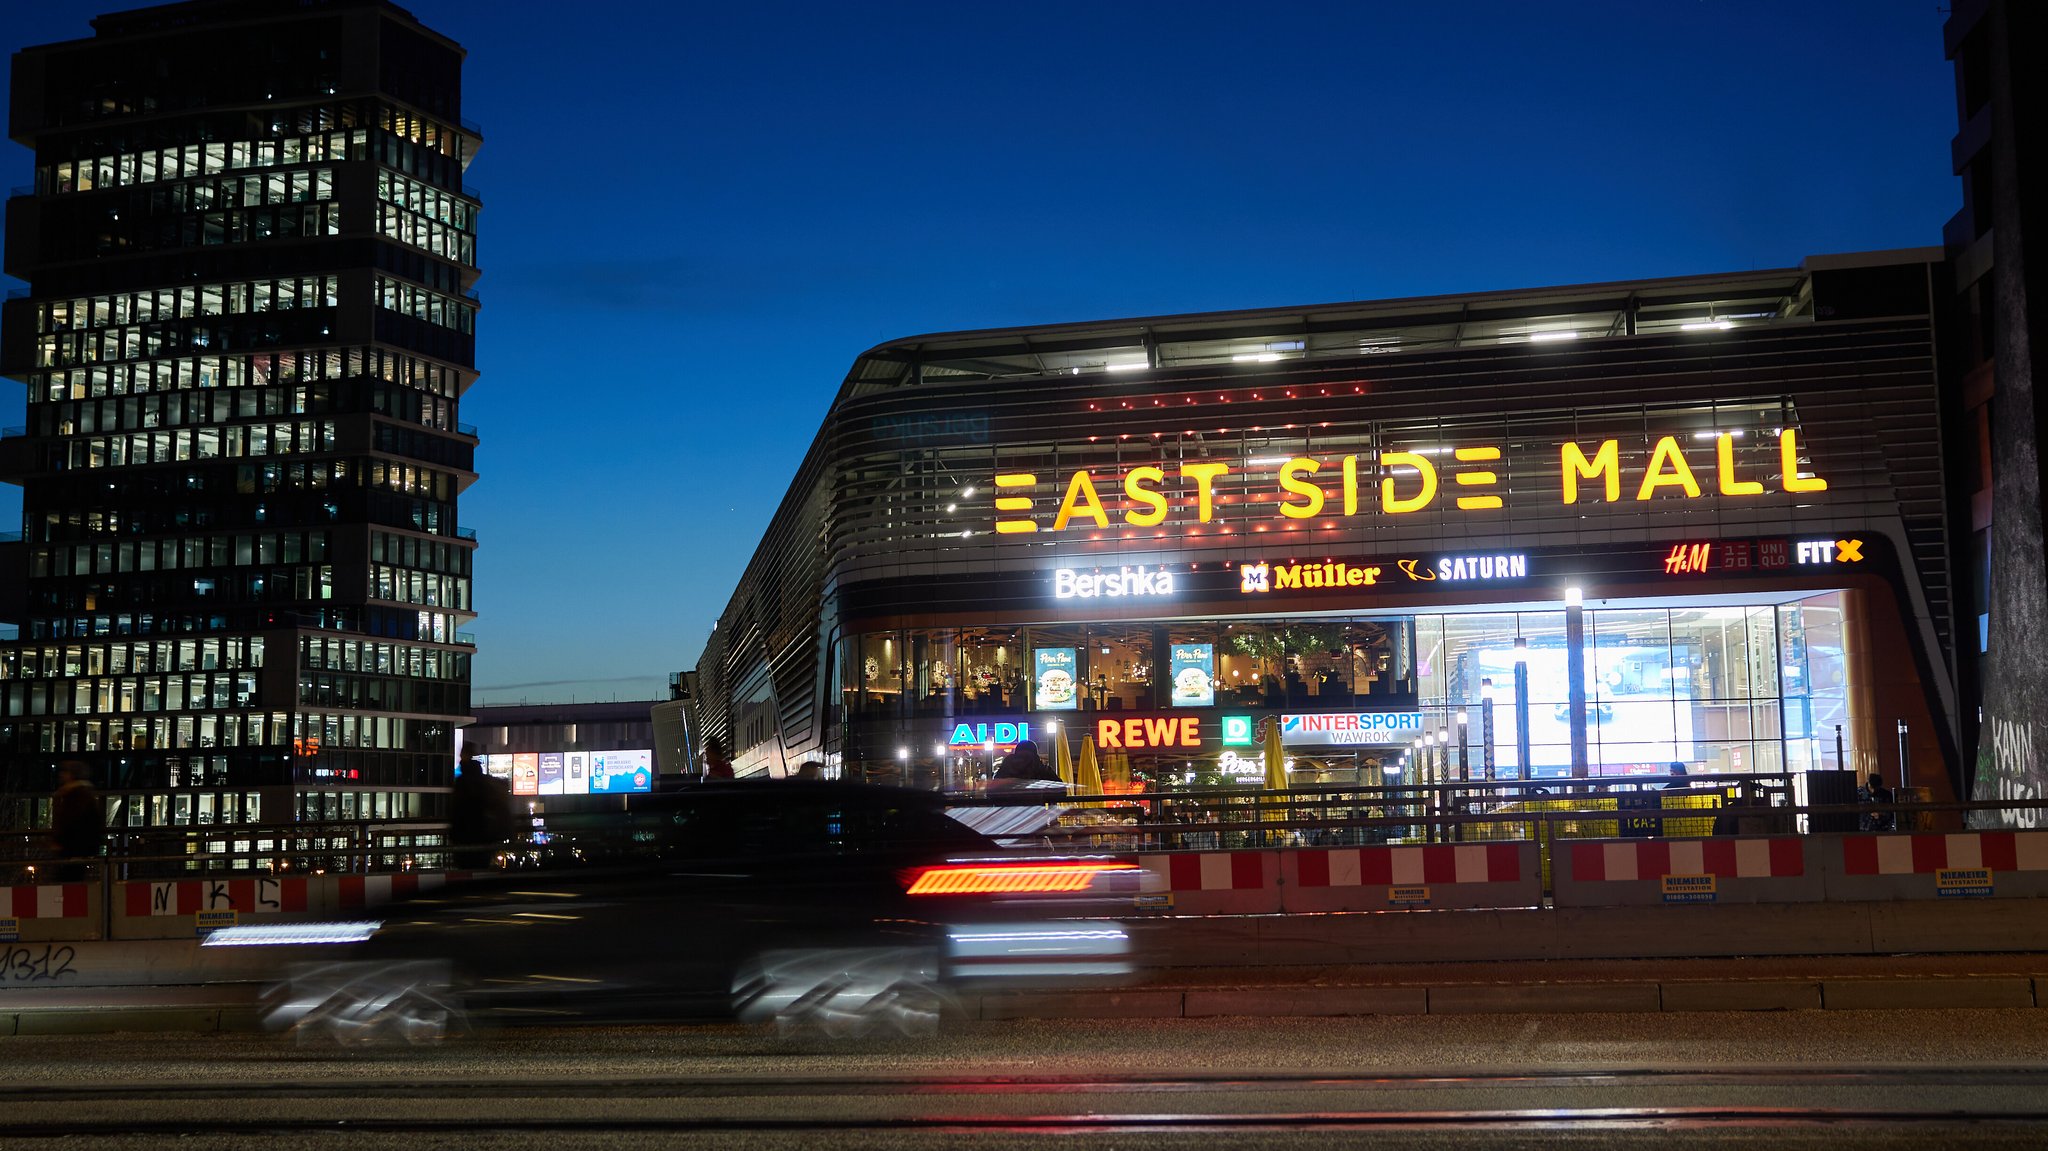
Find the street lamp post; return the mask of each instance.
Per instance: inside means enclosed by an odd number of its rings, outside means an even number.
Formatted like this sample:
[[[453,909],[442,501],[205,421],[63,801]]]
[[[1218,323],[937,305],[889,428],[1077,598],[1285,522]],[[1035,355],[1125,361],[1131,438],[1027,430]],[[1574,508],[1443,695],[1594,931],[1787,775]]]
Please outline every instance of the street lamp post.
[[[1576,586],[1565,589],[1568,696],[1570,720],[1571,773],[1573,778],[1586,778],[1589,774],[1587,747],[1587,702],[1585,676],[1585,648],[1583,592]]]
[[[1516,778],[1525,780],[1532,777],[1530,762],[1530,712],[1527,638],[1518,636],[1514,644],[1514,695],[1517,763]]]
[[[1471,775],[1469,757],[1469,712],[1462,706],[1455,715],[1458,731],[1458,778],[1461,783],[1471,782]]]

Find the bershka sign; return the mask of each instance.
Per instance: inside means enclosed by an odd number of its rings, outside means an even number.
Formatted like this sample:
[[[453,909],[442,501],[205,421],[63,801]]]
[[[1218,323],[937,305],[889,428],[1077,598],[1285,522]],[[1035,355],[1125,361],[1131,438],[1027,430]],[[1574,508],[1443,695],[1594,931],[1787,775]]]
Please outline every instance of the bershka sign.
[[[1054,593],[1056,599],[1119,597],[1165,597],[1174,594],[1173,573],[1164,570],[1150,571],[1125,566],[1114,573],[1083,572],[1072,569],[1057,569],[1054,574]]]
[[[1692,432],[1684,440],[1713,439],[1712,459],[1697,442],[1688,447],[1679,434],[1662,435],[1624,454],[1620,439],[1557,444],[1554,458],[1528,472],[1556,478],[1537,485],[1518,480],[1502,447],[1490,444],[1442,445],[1319,458],[1306,456],[1234,463],[1212,460],[1166,465],[1140,465],[1120,474],[1083,469],[1049,479],[1060,493],[1056,505],[1038,473],[999,473],[994,476],[994,528],[999,535],[1111,527],[1113,517],[1129,528],[1163,525],[1178,506],[1194,513],[1175,516],[1180,522],[1209,523],[1223,517],[1243,522],[1275,515],[1286,520],[1423,513],[1449,502],[1462,512],[1504,509],[1503,490],[1513,490],[1566,505],[1708,498],[1749,499],[1777,492],[1800,496],[1827,491],[1828,484],[1803,457],[1796,428],[1774,430],[1775,444],[1745,442],[1742,430]],[[1252,476],[1270,466],[1271,495],[1247,484],[1246,495],[1217,494],[1233,476]],[[1546,497],[1540,490],[1553,482],[1557,485]]]
[[[1346,713],[1284,714],[1281,718],[1281,737],[1283,744],[1301,746],[1390,745],[1408,743],[1426,730],[1424,716],[1418,712],[1387,712],[1383,713]]]

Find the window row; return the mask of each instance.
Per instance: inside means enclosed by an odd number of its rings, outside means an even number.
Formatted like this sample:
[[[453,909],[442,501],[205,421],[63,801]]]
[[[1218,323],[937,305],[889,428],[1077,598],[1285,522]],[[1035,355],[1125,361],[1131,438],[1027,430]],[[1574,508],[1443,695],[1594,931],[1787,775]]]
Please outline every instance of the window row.
[[[139,213],[101,225],[97,230],[61,232],[45,244],[44,258],[93,259],[110,253],[131,254],[193,247],[248,244],[276,239],[340,236],[344,217],[341,207],[332,201],[306,204],[234,209],[170,216],[152,216]]]
[[[17,647],[0,650],[0,679],[142,674],[263,667],[264,639],[257,637],[226,637],[209,639],[128,643]]]
[[[467,334],[474,334],[475,304],[405,282],[380,276],[376,281],[379,307]]]
[[[473,233],[475,229],[477,209],[472,203],[441,188],[388,171],[378,172],[378,195],[381,200],[432,221],[452,226],[461,231]]]
[[[220,747],[255,747],[284,743],[287,737],[286,712],[258,712],[242,714],[167,715],[110,719],[70,719],[20,723],[17,732],[16,748],[48,754]]]
[[[35,414],[38,434],[73,435],[209,424],[263,416],[300,415],[340,410],[332,401],[334,389],[321,384],[198,392],[173,392],[117,399],[66,401]]]
[[[38,391],[48,402],[198,389],[262,387],[305,380],[368,377],[453,400],[460,392],[460,375],[454,368],[376,347],[255,354],[181,357],[47,372]]]
[[[294,744],[301,756],[312,756],[329,747],[405,748],[411,722],[398,717],[348,714],[299,713],[292,716]]]
[[[424,495],[443,500],[452,500],[457,492],[454,477],[448,473],[418,466],[372,459],[368,464],[369,485],[403,493]]]
[[[59,681],[18,681],[0,685],[7,716],[57,714],[104,715],[211,709],[246,708],[254,702],[257,678],[255,672],[216,672],[181,675],[116,678],[87,678]]]
[[[99,469],[220,458],[256,457],[335,451],[335,425],[330,421],[293,423],[255,424],[87,438],[83,437],[55,446],[56,466],[61,469]]]
[[[472,549],[450,543],[379,531],[371,533],[370,556],[372,561],[460,575],[471,574]]]
[[[114,796],[106,797],[108,826],[118,828],[231,825],[261,823],[261,795],[257,792],[223,792],[205,791],[196,793]],[[226,757],[211,757],[219,760],[216,771],[209,771],[203,763],[188,773],[179,767],[172,767],[173,773],[181,777],[189,775],[193,785],[212,774],[227,778]],[[245,840],[234,843],[236,853],[248,853],[251,845]]]
[[[472,267],[476,265],[476,242],[474,236],[449,225],[429,220],[390,205],[379,205],[378,230],[380,234],[394,240],[429,252],[441,258]]]
[[[191,536],[173,539],[89,543],[33,549],[31,560],[31,578],[57,577],[282,563],[321,562],[327,558],[330,534],[325,531],[288,531],[250,535]]]
[[[338,709],[419,714],[461,714],[469,709],[468,685],[459,682],[403,679],[356,674],[310,674],[300,677],[298,702],[301,707],[320,709]]]
[[[427,606],[444,606],[464,611],[470,608],[469,580],[463,577],[424,572],[372,563],[369,576],[369,593],[371,598]]]
[[[276,463],[238,466],[236,474],[236,494],[272,494],[283,491],[325,491],[332,484],[346,483],[350,470],[349,460],[330,461]]]
[[[338,305],[341,278],[331,275],[244,282],[195,285],[46,302],[40,306],[40,332],[94,329],[202,317],[310,307],[330,307]]]
[[[458,129],[415,114],[405,109],[387,104],[380,106],[379,126],[397,138],[432,150],[466,165],[473,157],[474,140]]]
[[[252,625],[246,622],[231,623],[228,615],[202,612],[168,612],[158,613],[104,612],[55,618],[32,617],[26,630],[30,639],[99,638],[120,635],[187,635],[249,630]],[[353,631],[361,626],[359,610],[346,607],[302,607],[280,621],[283,625]]]
[[[469,654],[381,642],[311,636],[300,638],[300,665],[304,669],[386,674],[418,679],[458,680],[468,678],[470,663]]]
[[[368,150],[368,131],[358,129],[276,139],[218,142],[105,156],[41,166],[36,174],[38,193],[65,193],[222,174],[234,171],[366,158]]]
[[[268,175],[181,182],[154,189],[143,195],[145,214],[152,217],[180,215],[187,212],[259,207],[332,200],[334,196],[334,170],[329,167]]]

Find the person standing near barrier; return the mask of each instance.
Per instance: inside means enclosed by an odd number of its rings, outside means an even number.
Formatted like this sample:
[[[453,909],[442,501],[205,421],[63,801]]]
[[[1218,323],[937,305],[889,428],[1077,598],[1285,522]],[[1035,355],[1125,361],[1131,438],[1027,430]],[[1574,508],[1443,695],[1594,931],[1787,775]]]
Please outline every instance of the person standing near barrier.
[[[58,785],[52,797],[51,822],[51,850],[61,861],[57,868],[57,882],[75,882],[88,878],[89,864],[84,861],[100,854],[104,838],[104,822],[101,802],[88,777],[86,766],[80,761],[65,761],[59,766]]]
[[[485,771],[481,760],[471,759],[455,780],[450,807],[450,837],[455,867],[467,869],[488,868],[495,866],[497,849],[512,834],[515,818],[509,784]]]
[[[703,779],[708,780],[730,780],[735,778],[735,772],[722,744],[717,737],[713,736],[705,740],[703,753],[704,767]]]
[[[1871,772],[1867,779],[1866,786],[1862,789],[1864,802],[1873,805],[1890,805],[1895,801],[1892,791],[1886,787],[1879,772]],[[1896,813],[1889,811],[1874,811],[1863,814],[1861,821],[1862,830],[1884,832],[1892,831],[1896,823]]]

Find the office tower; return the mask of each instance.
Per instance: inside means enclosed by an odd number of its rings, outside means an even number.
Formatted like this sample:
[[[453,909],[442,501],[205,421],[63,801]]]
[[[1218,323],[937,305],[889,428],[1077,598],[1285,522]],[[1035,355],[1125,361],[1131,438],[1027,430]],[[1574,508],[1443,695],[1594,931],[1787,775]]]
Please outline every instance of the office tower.
[[[115,830],[435,818],[451,777],[455,731],[469,716],[472,534],[460,527],[458,496],[471,481],[476,434],[457,420],[461,395],[474,379],[477,198],[461,181],[481,139],[460,117],[461,48],[398,7],[373,0],[201,0],[98,17],[89,38],[29,48],[13,58],[11,138],[34,150],[34,183],[8,200],[5,270],[30,286],[4,303],[0,373],[27,388],[27,425],[0,439],[0,478],[23,487],[22,537],[0,547],[0,613],[19,633],[0,647],[0,742],[9,827],[34,825],[60,761],[83,761],[107,796]]]

